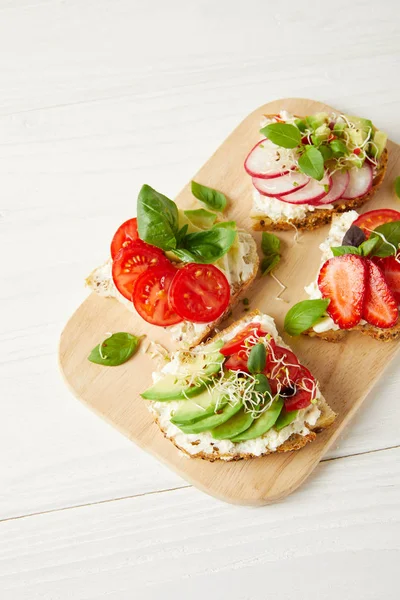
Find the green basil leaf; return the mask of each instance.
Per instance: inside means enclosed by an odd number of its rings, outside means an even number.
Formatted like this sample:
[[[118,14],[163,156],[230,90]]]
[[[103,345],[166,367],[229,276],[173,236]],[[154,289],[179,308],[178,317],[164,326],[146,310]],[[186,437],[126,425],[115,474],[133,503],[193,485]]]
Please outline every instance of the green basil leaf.
[[[332,151],[335,158],[339,158],[339,157],[347,155],[349,153],[348,149],[346,145],[343,141],[337,139],[330,142],[330,147]]]
[[[279,254],[280,250],[280,239],[273,234],[267,232],[263,232],[262,235],[261,248],[264,255],[267,256],[275,254]]]
[[[263,373],[265,369],[266,363],[266,349],[263,343],[258,343],[251,348],[248,358],[247,365],[248,369],[251,374]]]
[[[400,246],[400,221],[393,221],[379,226],[372,232],[370,238],[378,237],[379,240],[372,252],[374,256],[384,257],[396,254],[396,253]],[[378,233],[382,235],[383,237],[379,236]]]
[[[284,148],[289,148],[289,149],[297,147],[301,141],[301,134],[299,130],[295,125],[284,123],[271,123],[259,131],[268,138],[273,143]]]
[[[215,223],[214,228],[227,228],[231,229],[236,230],[237,226],[236,222],[234,221],[220,221],[222,222]]]
[[[370,238],[363,242],[358,248],[360,252],[361,256],[367,256],[372,252],[379,242],[379,238],[377,237],[370,237]]]
[[[125,332],[119,332],[112,335],[94,348],[93,349],[88,357],[88,360],[94,363],[106,366],[117,366],[124,363],[136,353],[140,343],[140,338]]]
[[[196,198],[202,202],[210,209],[217,212],[223,212],[225,209],[227,204],[227,200],[224,194],[216,190],[206,186],[200,184],[192,180],[191,185],[191,189],[192,193]]]
[[[216,219],[216,214],[211,212],[204,209],[198,209],[194,210],[190,210],[184,211],[184,215],[191,221],[191,223],[197,227],[204,229],[208,229],[212,227]]]
[[[324,314],[330,301],[326,299],[315,299],[313,300],[305,300],[296,304],[290,309],[286,315],[284,323],[284,328],[287,333],[294,336],[300,334],[316,324]]]
[[[335,256],[341,256],[347,254],[353,254],[360,255],[359,247],[342,245],[342,246],[335,247],[331,247],[331,251],[334,257]]]
[[[176,245],[179,246],[186,235],[188,230],[188,224],[184,224],[181,229],[180,228],[176,235]]]
[[[307,145],[304,153],[300,156],[298,161],[299,169],[305,174],[319,181],[323,178],[324,174],[324,160],[323,156],[320,151],[313,146]]]
[[[260,393],[264,394],[264,396],[272,394],[270,384],[267,377],[263,374],[259,374],[261,373],[255,375],[256,382],[254,386],[254,391]]]
[[[319,150],[323,157],[324,161],[325,162],[331,158],[333,154],[332,150],[329,146],[325,145],[321,145],[319,148]]]
[[[176,237],[179,228],[178,219],[178,210],[175,203],[146,184],[140,190],[137,203],[137,216],[139,237],[144,241],[165,250],[170,250],[175,248],[177,244]]]
[[[279,254],[274,254],[276,255],[272,255],[265,257],[262,259],[260,267],[262,275],[265,275],[272,271],[279,263],[281,258]]]
[[[174,253],[183,261],[209,264],[215,262],[227,253],[230,249],[236,238],[236,231],[229,228],[217,228],[213,227],[211,230],[187,234],[184,239],[181,248],[174,250]]]
[[[395,178],[394,183],[395,192],[398,198],[400,199],[400,176],[399,176]]]
[[[342,240],[342,245],[346,245],[358,247],[366,240],[366,237],[364,231],[356,225],[352,224],[345,234]]]

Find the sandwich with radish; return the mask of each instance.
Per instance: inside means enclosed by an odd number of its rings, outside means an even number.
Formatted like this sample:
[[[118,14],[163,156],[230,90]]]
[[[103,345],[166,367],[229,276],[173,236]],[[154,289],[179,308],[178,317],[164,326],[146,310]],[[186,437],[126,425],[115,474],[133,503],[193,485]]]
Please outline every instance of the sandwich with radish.
[[[300,118],[292,115],[283,110],[277,115],[265,116],[260,131],[263,137],[248,154],[244,166],[252,181],[253,203],[251,214],[254,230],[314,229],[331,221],[334,215],[353,210],[367,202],[381,185],[386,171],[388,152],[386,147],[387,135],[375,128],[370,120],[341,114],[318,113]]]
[[[332,424],[336,415],[323,398],[317,380],[282,340],[271,317],[254,311],[221,332],[206,343],[189,350],[177,351],[161,370],[153,373],[154,384],[142,393],[161,431],[179,449],[191,458],[200,458],[212,461],[219,459],[227,461],[253,458],[272,453],[298,450],[316,438],[319,432]]]
[[[210,334],[227,315],[256,276],[259,263],[256,245],[252,235],[237,228],[234,221],[223,221],[217,216],[225,208],[226,200],[222,193],[192,181],[192,193],[208,208],[196,208],[192,210],[180,210],[174,202],[147,185],[140,190],[137,203],[137,217],[129,219],[118,228],[112,239],[109,259],[89,275],[86,282],[91,289],[102,296],[115,298],[150,324],[168,329],[173,339],[183,346],[190,347],[198,344]]]
[[[288,312],[285,319],[285,330],[292,335],[304,334],[334,342],[343,339],[347,332],[355,331],[382,341],[390,341],[400,338],[399,308],[400,304],[400,211],[388,209],[378,209],[359,215],[355,210],[334,217],[328,237],[320,246],[322,257],[320,270],[313,282],[304,289],[310,298],[294,305]]]

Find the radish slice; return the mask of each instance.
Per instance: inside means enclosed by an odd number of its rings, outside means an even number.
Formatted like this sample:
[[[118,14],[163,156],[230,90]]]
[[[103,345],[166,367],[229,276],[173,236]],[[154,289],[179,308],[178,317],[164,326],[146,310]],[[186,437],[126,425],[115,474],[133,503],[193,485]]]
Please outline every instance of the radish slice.
[[[288,195],[304,187],[309,182],[310,178],[302,173],[292,171],[287,174],[280,177],[266,179],[260,178],[253,178],[252,181],[256,189],[263,195],[274,197],[278,197],[283,194]]]
[[[357,198],[364,195],[371,189],[373,182],[373,173],[372,169],[370,165],[365,163],[361,168],[353,168],[349,171],[350,179],[349,183],[342,197],[344,199],[352,199]]]
[[[278,199],[284,202],[295,204],[303,204],[316,205],[325,204],[325,198],[330,191],[332,179],[329,175],[325,175],[323,179],[320,182],[310,177],[310,180],[303,188],[292,193],[280,196]],[[330,186],[327,192],[325,186]]]
[[[332,176],[332,185],[330,190],[327,196],[323,198],[324,204],[329,204],[341,198],[343,195],[348,185],[350,178],[349,171],[336,171]]]
[[[278,177],[287,173],[296,165],[296,156],[293,150],[279,147],[267,139],[263,139],[253,148],[247,157],[244,164],[245,170],[253,177],[268,179]]]

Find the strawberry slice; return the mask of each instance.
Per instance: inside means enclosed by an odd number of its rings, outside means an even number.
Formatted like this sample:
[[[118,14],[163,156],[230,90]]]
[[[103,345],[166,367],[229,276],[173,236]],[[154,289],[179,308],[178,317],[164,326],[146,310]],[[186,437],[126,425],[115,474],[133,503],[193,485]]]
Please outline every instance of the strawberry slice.
[[[380,328],[390,328],[397,322],[398,316],[398,310],[397,303],[386,281],[382,270],[371,260],[366,261],[368,272],[368,279],[362,316],[368,323]]]
[[[383,258],[374,257],[373,260],[382,270],[386,281],[397,303],[400,304],[400,255],[398,255],[396,261],[396,257],[390,256]]]
[[[362,314],[366,285],[367,269],[364,259],[359,256],[350,254],[346,254],[338,257],[334,257],[325,262],[320,271],[318,279],[318,285],[323,298],[331,299],[327,311],[335,323],[342,329],[349,329],[358,324],[361,318]]]

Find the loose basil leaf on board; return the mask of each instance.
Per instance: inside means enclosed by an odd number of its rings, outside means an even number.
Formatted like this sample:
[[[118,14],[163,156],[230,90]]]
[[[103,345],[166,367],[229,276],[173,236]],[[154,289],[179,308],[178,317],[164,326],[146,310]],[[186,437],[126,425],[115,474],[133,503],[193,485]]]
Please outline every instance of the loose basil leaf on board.
[[[276,255],[272,255],[265,257],[262,259],[260,267],[262,275],[265,275],[272,271],[279,263],[281,258],[279,254],[274,254]]]
[[[182,247],[173,251],[182,261],[191,262],[204,263],[206,264],[213,263],[224,256],[230,249],[236,238],[236,231],[229,228],[212,228],[211,230],[193,233],[186,235],[183,241]]]
[[[398,198],[400,199],[400,176],[399,176],[395,178],[394,182],[394,186],[395,192]]]
[[[287,333],[293,336],[299,335],[311,327],[314,326],[325,313],[330,301],[327,299],[315,299],[313,300],[305,300],[296,304],[290,309],[286,315],[284,323],[284,328]]]
[[[270,141],[279,146],[290,149],[297,147],[301,141],[301,134],[299,130],[295,125],[284,123],[271,123],[260,130],[260,133],[266,136]]]
[[[227,204],[227,200],[224,194],[216,190],[206,186],[200,184],[192,180],[191,185],[191,189],[192,193],[196,198],[202,202],[210,209],[217,212],[223,212],[225,209]]]
[[[304,153],[299,157],[298,161],[299,169],[305,174],[319,181],[323,178],[324,174],[324,159],[320,151],[312,145],[307,145]]]
[[[273,234],[267,232],[263,232],[262,235],[261,248],[264,255],[268,256],[272,254],[279,254],[280,250],[280,239]]]
[[[247,365],[250,373],[253,374],[261,373],[265,370],[266,362],[266,349],[263,343],[258,343],[251,348],[248,358]]]
[[[211,212],[204,209],[198,209],[194,210],[190,210],[184,211],[184,215],[191,221],[191,223],[197,227],[207,229],[211,228],[215,222],[216,218],[216,214]]]
[[[176,204],[165,196],[149,186],[145,184],[140,190],[137,203],[137,216],[139,237],[144,241],[165,250],[173,250],[176,246],[176,237],[179,228],[178,219],[178,210]]]
[[[119,332],[112,335],[94,348],[93,349],[88,357],[88,360],[99,365],[110,366],[118,366],[124,363],[136,353],[140,343],[140,338],[125,332]]]
[[[227,228],[231,229],[236,230],[237,226],[236,222],[234,221],[220,221],[222,222],[215,223],[214,228]]]
[[[357,247],[367,239],[363,230],[357,226],[352,224],[344,236],[342,242],[342,246],[353,246]]]
[[[378,226],[371,234],[371,238],[379,237],[379,240],[372,253],[376,256],[383,257],[394,255],[399,250],[400,242],[400,221],[394,221]]]

